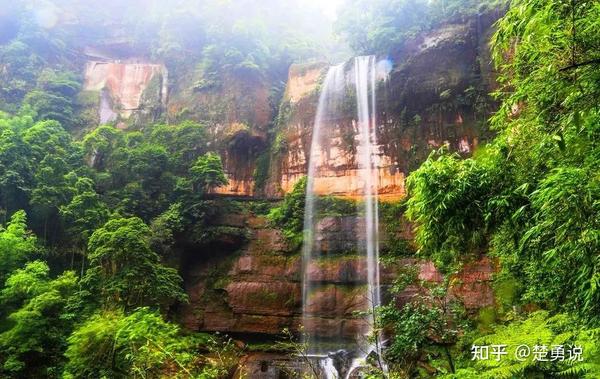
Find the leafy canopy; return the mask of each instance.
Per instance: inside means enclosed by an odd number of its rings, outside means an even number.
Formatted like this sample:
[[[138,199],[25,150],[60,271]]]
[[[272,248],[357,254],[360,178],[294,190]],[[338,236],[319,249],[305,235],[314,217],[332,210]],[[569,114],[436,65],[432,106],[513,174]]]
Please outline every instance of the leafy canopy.
[[[66,271],[55,279],[50,279],[48,265],[40,260],[28,263],[23,269],[16,269],[7,280],[6,285],[0,293],[1,308],[13,310],[7,316],[8,326],[0,335],[0,361],[2,365],[0,372],[12,377],[58,377],[58,369],[64,362],[63,353],[66,348],[66,339],[72,329],[72,321],[75,316],[72,312],[78,280],[74,272]],[[49,363],[53,367],[48,369]]]
[[[202,335],[197,337],[182,335],[177,325],[165,322],[159,314],[147,308],[139,308],[127,315],[120,311],[106,311],[96,314],[78,328],[69,338],[69,346],[65,354],[68,359],[64,378],[91,377],[127,378],[134,377],[161,378],[188,378],[192,377],[215,378],[226,373],[227,369],[203,360],[199,354],[201,348],[211,344],[210,338]],[[218,350],[222,358],[236,353],[231,348]]]
[[[181,288],[182,280],[175,269],[161,265],[159,255],[151,249],[149,240],[150,228],[138,217],[124,218],[116,217],[109,220],[106,224],[95,231],[90,238],[88,244],[89,266],[82,280],[89,290],[104,308],[111,308],[121,306],[129,309],[145,305],[168,305],[174,301],[185,301],[186,297]]]
[[[416,224],[417,241],[423,255],[439,262],[457,264],[486,250],[501,261],[502,275],[520,280],[519,300],[523,303],[532,301],[546,307],[580,314],[587,318],[598,320],[600,299],[600,247],[598,211],[600,196],[597,168],[600,161],[599,136],[600,114],[596,100],[600,94],[600,72],[598,68],[600,53],[600,38],[596,32],[600,18],[600,3],[590,2],[515,0],[506,16],[500,20],[492,44],[496,64],[502,73],[500,80],[501,87],[496,96],[503,102],[491,121],[498,134],[493,142],[472,158],[462,161],[447,155],[431,156],[421,168],[410,175],[408,182],[411,198],[408,202],[408,214]]]

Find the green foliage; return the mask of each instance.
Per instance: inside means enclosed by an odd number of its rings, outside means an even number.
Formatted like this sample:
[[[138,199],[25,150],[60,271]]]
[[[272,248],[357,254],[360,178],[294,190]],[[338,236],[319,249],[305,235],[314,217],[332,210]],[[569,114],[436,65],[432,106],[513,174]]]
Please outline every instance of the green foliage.
[[[87,244],[88,239],[96,228],[104,224],[108,219],[109,215],[109,211],[96,192],[94,188],[94,184],[92,180],[88,178],[78,178],[74,187],[74,195],[68,204],[61,206],[60,213],[64,218],[67,224],[70,237],[84,246]]]
[[[189,166],[206,151],[206,132],[205,127],[201,124],[189,121],[185,121],[177,125],[156,125],[151,128],[149,139],[152,143],[161,145],[166,149],[170,157],[173,161],[173,165],[178,169],[177,172],[181,174],[185,174],[185,168]]]
[[[70,128],[76,123],[76,117],[74,108],[75,104],[75,98],[81,88],[78,78],[74,73],[67,71],[57,71],[46,69],[39,74],[37,89],[28,92],[22,103],[27,106],[34,112],[37,120],[57,120],[63,127]]]
[[[405,234],[409,227],[410,227],[405,217],[406,207],[405,201],[397,202],[379,202],[379,212],[380,218],[385,229],[386,240],[382,247],[381,254],[382,261],[394,262],[397,258],[414,256],[415,249],[412,243]]]
[[[256,166],[253,177],[254,177],[254,187],[255,192],[259,192],[263,190],[269,178],[269,174],[271,154],[269,150],[266,150],[257,157],[256,162]]]
[[[475,0],[436,0],[432,1],[420,0],[378,0],[374,1],[360,0],[347,0],[340,8],[340,14],[337,19],[336,30],[347,40],[354,51],[359,54],[388,54],[395,49],[399,48],[408,39],[422,32],[427,31],[443,22],[447,22],[475,15],[487,8],[492,8],[505,2],[494,0],[479,1]]]
[[[459,369],[455,375],[443,376],[447,378],[467,378],[471,377],[507,379],[517,378],[556,377],[596,378],[600,373],[600,345],[598,341],[600,330],[587,328],[574,317],[568,314],[559,314],[552,316],[546,311],[539,311],[505,325],[497,326],[494,333],[475,339],[472,344],[481,346],[506,345],[506,355],[499,360],[494,359],[470,361],[469,366]],[[534,346],[545,346],[547,350],[546,362],[535,359],[536,355],[532,353],[527,357],[520,360],[515,358],[515,351],[519,345],[527,345],[533,352]],[[563,345],[565,351],[564,360],[556,359],[552,362],[550,351],[557,346]],[[582,347],[582,360],[571,360],[567,351],[574,346]]]
[[[52,51],[53,58],[48,57],[48,49],[53,50],[52,38],[41,34],[32,23],[27,23],[18,34],[10,41],[4,45],[0,44],[0,59],[2,66],[0,73],[0,109],[15,112],[21,105],[34,112],[36,120],[56,120],[66,127],[71,127],[76,123],[75,104],[75,97],[81,86],[80,80],[76,75],[62,67],[57,70],[49,67],[58,66],[57,61],[62,61],[64,52],[62,47],[58,47],[57,51]],[[22,18],[21,22],[28,18],[32,19],[34,15],[24,12],[13,16]],[[32,30],[26,30],[33,26]]]
[[[207,153],[202,156],[200,156],[190,168],[190,178],[193,186],[194,192],[206,193],[211,189],[228,184],[228,181],[223,171],[222,162],[220,156],[214,153]]]
[[[598,147],[600,114],[596,100],[600,94],[598,63],[600,52],[597,32],[600,8],[596,2],[584,2],[519,0],[513,2],[506,16],[500,20],[492,42],[496,64],[501,71],[501,87],[497,94],[502,103],[491,122],[498,134],[494,141],[471,159],[461,161],[451,156],[432,157],[408,179],[410,193],[409,215],[417,224],[417,240],[424,255],[442,263],[459,263],[473,254],[487,250],[500,261],[503,277],[519,279],[517,302],[534,302],[549,309],[578,313],[592,322],[597,321],[600,301],[598,246],[598,205],[600,197],[597,169],[600,158]]]
[[[409,300],[401,309],[394,303],[380,308],[377,313],[377,323],[380,328],[393,330],[393,338],[384,353],[386,361],[391,364],[394,369],[398,369],[408,375],[414,375],[417,368],[415,364],[423,355],[438,356],[446,362],[437,369],[441,372],[453,372],[455,368],[454,360],[450,350],[466,326],[464,308],[459,301],[450,297],[445,286],[421,283],[422,287],[419,293]],[[397,282],[396,291],[403,289],[410,276],[406,276],[402,284]],[[414,283],[414,278],[410,282]]]
[[[68,133],[55,121],[41,121],[34,124],[29,115],[19,117],[3,118],[0,122],[0,127],[2,131],[2,148],[0,152],[0,207],[6,210],[9,214],[19,209],[33,209],[29,212],[32,219],[32,228],[37,231],[41,230],[44,236],[50,238],[60,229],[57,220],[59,207],[69,201],[72,194],[69,172],[76,167],[80,152]],[[49,223],[54,226],[49,230]]]
[[[184,222],[182,212],[182,203],[174,203],[167,210],[153,220],[150,225],[151,233],[150,240],[150,244],[153,250],[157,251],[162,257],[166,256],[175,243],[177,234],[183,231],[184,227]]]
[[[116,148],[121,141],[122,133],[120,130],[110,126],[103,125],[86,134],[83,138],[83,149],[87,160],[92,167],[100,171],[105,170],[109,159],[109,156]]]
[[[407,186],[410,196],[407,202],[407,215],[410,220],[417,223],[416,241],[419,245],[421,254],[434,260],[441,269],[452,270],[463,260],[480,252],[486,247],[486,234],[490,220],[487,208],[487,203],[502,183],[501,171],[495,154],[483,156],[479,160],[471,159],[462,159],[456,154],[450,155],[444,154],[443,150],[431,154],[427,161],[407,178]]]
[[[101,126],[83,137],[83,155],[96,172],[96,179],[100,192],[105,193],[103,199],[108,206],[116,208],[120,214],[139,216],[148,222],[167,210],[172,203],[181,202],[184,209],[190,208],[199,202],[210,189],[227,183],[220,157],[214,153],[206,153],[207,140],[204,126],[190,121],[175,125],[153,125],[142,132],[136,131],[123,132],[109,126]]]
[[[146,308],[139,308],[127,316],[120,311],[105,311],[95,315],[79,327],[69,338],[69,347],[65,355],[68,359],[64,376],[68,378],[85,377],[99,377],[122,378],[136,377],[153,378],[218,378],[231,368],[231,357],[236,357],[231,344],[225,344],[219,350],[221,360],[213,362],[203,361],[199,349],[222,343],[203,336],[182,336],[178,326],[164,321],[159,314]]]
[[[185,301],[186,297],[182,290],[181,285],[182,280],[175,269],[163,266],[158,255],[151,249],[149,239],[150,229],[140,218],[113,218],[92,234],[88,244],[89,266],[82,281],[90,293],[106,308],[111,308],[117,306],[123,306],[129,309],[144,305],[167,305],[175,301]]]
[[[334,217],[349,216],[357,214],[358,204],[356,201],[346,199],[330,195],[325,195],[323,196],[317,196],[315,199],[315,209],[319,210],[318,215],[319,218],[326,217]]]
[[[7,279],[6,284],[0,295],[3,308],[12,310],[7,317],[8,325],[0,335],[0,361],[2,365],[0,372],[9,377],[59,377],[67,337],[71,331],[74,316],[71,309],[77,287],[77,278],[73,272],[67,271],[55,279],[50,279],[48,265],[40,261],[34,261],[17,270]]]
[[[194,159],[195,152],[201,150],[204,143],[202,127],[196,124],[186,123],[168,128],[160,124],[146,133],[132,132],[124,133],[114,128],[107,126],[98,127],[83,138],[82,154],[94,170],[100,192],[106,195],[101,199],[124,214],[138,214],[148,220],[166,209],[171,201],[176,200],[174,190],[178,175],[185,175],[190,164],[186,159]]]
[[[591,99],[598,94],[598,86],[594,85],[598,77],[597,62],[599,51],[597,44],[599,37],[595,30],[598,26],[599,5],[595,2],[544,1],[520,0],[513,1],[507,14],[498,24],[498,29],[492,41],[495,64],[503,71],[499,81],[503,86],[497,95],[504,101],[494,120],[497,127],[504,128],[521,125],[520,131],[528,121],[542,124],[537,126],[550,133],[569,132],[585,126],[584,118],[597,110],[597,104]],[[528,104],[523,115],[511,120],[510,116],[515,112],[510,108],[520,103]],[[514,49],[516,40],[518,40],[518,48]],[[590,130],[581,130],[587,135]],[[562,134],[555,134],[558,139]]]
[[[16,212],[12,215],[10,220],[5,227],[0,227],[0,285],[3,285],[8,275],[27,261],[34,258],[41,250],[37,243],[36,237],[27,231],[26,218],[25,212],[21,210]]]
[[[3,69],[0,73],[0,95],[3,101],[2,110],[16,110],[27,93],[34,88],[38,72],[43,67],[44,61],[41,57],[33,53],[25,43],[21,41],[13,41],[5,45],[0,46],[0,61],[3,62]]]
[[[531,207],[533,215],[531,226],[525,233],[520,242],[520,249],[524,253],[534,250],[545,264],[535,266],[531,261],[524,269],[529,279],[538,281],[536,288],[527,288],[524,297],[529,300],[542,302],[551,299],[555,301],[557,297],[565,299],[571,303],[582,307],[583,311],[594,312],[600,300],[600,262],[598,262],[598,251],[600,251],[600,221],[597,216],[600,210],[600,183],[595,170],[571,167],[558,167],[540,182],[537,190],[531,193]],[[566,280],[560,282],[548,276],[546,272],[552,272],[557,276]],[[564,287],[567,283],[576,293],[564,293]],[[534,292],[539,288],[545,288],[545,292],[539,293]]]
[[[307,178],[303,177],[295,184],[291,192],[285,195],[283,202],[280,206],[271,209],[268,218],[271,223],[282,229],[284,235],[295,247],[299,247],[302,243],[303,231],[304,213],[306,193]]]
[[[25,120],[18,118],[4,118],[0,115],[0,143],[2,147],[0,151],[0,201],[3,203],[1,207],[9,214],[26,206],[28,202],[28,193],[31,189],[33,178],[33,174],[31,164],[25,158],[28,154],[28,145],[24,142],[20,136],[20,130],[34,122],[31,120]]]

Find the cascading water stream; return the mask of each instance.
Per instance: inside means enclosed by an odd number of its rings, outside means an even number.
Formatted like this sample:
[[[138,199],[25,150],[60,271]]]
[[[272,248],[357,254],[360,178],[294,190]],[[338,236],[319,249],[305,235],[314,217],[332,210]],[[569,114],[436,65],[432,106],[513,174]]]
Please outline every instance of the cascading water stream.
[[[360,139],[359,150],[359,172],[363,173],[364,185],[363,195],[366,229],[366,243],[365,248],[367,256],[368,304],[372,310],[381,304],[379,281],[379,253],[377,184],[378,176],[376,157],[374,149],[376,145],[375,84],[376,73],[374,56],[355,57],[354,67],[357,105],[358,125]]]
[[[354,57],[352,72],[343,64],[331,67],[328,72],[323,83],[314,124],[309,159],[304,220],[303,261],[303,317],[304,335],[309,354],[317,359],[325,377],[329,379],[350,375],[350,369],[357,368],[370,352],[380,353],[380,343],[370,344],[365,338],[371,333],[374,321],[372,312],[381,302],[379,274],[378,195],[378,156],[376,138],[376,96],[377,64],[374,56]],[[333,336],[322,336],[333,330],[341,330],[349,315],[341,314],[337,305],[337,287],[333,292],[329,291],[321,270],[327,259],[334,259],[325,229],[332,224],[350,226],[353,241],[345,245],[354,255],[348,259],[355,259],[354,272],[348,275],[356,279],[353,288],[346,291],[361,291],[361,297],[367,301],[361,302],[362,311],[372,314],[354,326],[355,336],[352,340],[344,339],[341,332]],[[345,216],[324,217],[330,213],[319,204],[320,197],[333,194],[324,192],[328,187],[325,183],[331,178],[331,161],[335,159],[335,141],[340,139],[341,130],[352,136],[356,160],[354,169],[356,173],[356,211],[351,217]],[[351,92],[356,94],[356,117],[351,123],[347,122],[349,110],[347,109]],[[323,304],[334,304],[333,308],[323,308]]]
[[[313,321],[309,297],[314,289],[314,282],[311,276],[310,266],[319,254],[315,250],[316,227],[315,202],[316,198],[315,185],[319,163],[323,161],[326,153],[322,147],[323,136],[321,134],[324,125],[338,107],[344,90],[345,80],[344,65],[340,64],[329,69],[324,80],[320,96],[313,128],[307,180],[306,196],[303,229],[302,263],[303,281],[303,327],[308,330],[303,336],[311,354],[316,354],[322,351],[318,348],[320,339],[318,335],[310,331],[313,326]]]

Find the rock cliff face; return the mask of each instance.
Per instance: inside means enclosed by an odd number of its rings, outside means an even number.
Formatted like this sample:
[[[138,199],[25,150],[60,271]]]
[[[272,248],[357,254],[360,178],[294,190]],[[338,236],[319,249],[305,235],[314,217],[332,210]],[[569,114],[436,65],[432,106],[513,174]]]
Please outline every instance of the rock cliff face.
[[[134,124],[138,121],[174,121],[193,119],[207,124],[215,148],[221,153],[230,184],[215,190],[219,194],[277,198],[290,191],[296,181],[306,174],[313,126],[321,83],[328,68],[328,64],[316,63],[291,66],[283,98],[281,102],[271,92],[274,80],[251,74],[223,74],[218,83],[206,84],[193,67],[182,68],[168,78],[165,66],[159,63],[139,63],[133,57],[111,59],[108,54],[89,53],[85,71],[85,90],[101,91],[99,113],[100,122],[129,121],[118,125]],[[379,61],[391,68],[389,78],[378,86],[377,101],[377,132],[379,164],[379,189],[381,198],[396,199],[404,196],[404,177],[424,160],[431,150],[445,146],[467,156],[487,134],[480,128],[494,106],[487,95],[495,83],[487,48],[491,25],[499,15],[490,14],[461,23],[448,25],[410,40]],[[348,133],[355,128],[355,109],[349,106],[347,114],[339,120],[339,128],[332,130],[326,157],[321,163],[322,179],[317,182],[317,191],[351,197],[358,191],[356,150]]]
[[[194,119],[206,125],[213,140],[213,145],[220,153],[229,181],[228,185],[219,188],[214,192],[225,195],[250,196],[255,195],[255,173],[257,160],[261,153],[268,148],[267,136],[269,127],[274,116],[274,106],[270,91],[272,84],[268,78],[259,77],[254,74],[243,75],[239,74],[224,74],[217,83],[207,87],[200,84],[202,80],[197,78],[195,72],[185,72],[174,78],[168,107],[167,118],[170,122],[187,119]]]
[[[280,109],[279,128],[274,145],[270,180],[265,190],[268,197],[277,197],[292,190],[295,183],[307,173],[312,137],[312,132],[319,95],[319,87],[328,69],[326,65],[317,63],[308,65],[295,65],[291,67],[286,92]],[[315,182],[315,192],[347,197],[359,196],[363,186],[359,179],[359,169],[354,138],[357,134],[356,115],[351,111],[336,122],[335,127],[328,130],[329,138],[324,143],[317,169],[319,176]],[[378,183],[379,193],[382,198],[401,198],[404,194],[404,173],[395,169],[390,157],[382,152],[381,145],[377,149],[378,161]]]
[[[279,230],[268,226],[264,217],[246,213],[227,215],[216,222],[217,226],[242,230],[247,234],[246,242],[228,242],[224,245],[208,247],[205,251],[188,254],[187,259],[183,264],[186,287],[191,301],[178,311],[181,319],[186,327],[194,330],[227,332],[236,335],[279,335],[285,327],[297,332],[302,316],[301,256],[287,245]],[[364,290],[359,285],[366,283],[366,262],[351,255],[335,254],[347,247],[341,241],[344,235],[352,235],[353,223],[343,222],[329,228],[337,230],[336,237],[329,239],[337,244],[327,244],[328,257],[309,267],[322,285],[308,297],[307,311],[321,316],[311,318],[305,327],[315,331],[324,338],[338,336],[354,338],[364,321],[354,315],[354,311],[365,310]],[[456,285],[451,288],[451,295],[461,299],[467,308],[472,310],[494,304],[494,298],[490,283],[495,268],[493,262],[485,258],[466,267],[457,276]],[[442,276],[430,262],[423,262],[412,259],[403,259],[393,265],[383,267],[381,275],[382,285],[386,288],[392,284],[399,271],[407,267],[417,267],[419,280],[441,282]],[[415,288],[411,287],[399,297],[399,301],[404,301],[414,293]]]
[[[404,177],[425,159],[431,150],[445,145],[462,154],[469,154],[486,135],[481,126],[493,106],[486,94],[492,89],[494,81],[486,45],[495,15],[489,15],[464,23],[447,25],[439,29],[411,40],[380,61],[382,65],[392,65],[388,80],[379,84],[377,96],[377,133],[379,162],[379,189],[381,198],[396,199],[404,197]],[[306,174],[313,126],[318,100],[319,88],[327,69],[325,64],[293,65],[280,111],[277,135],[274,142],[270,181],[264,191],[269,196],[277,196],[290,191],[296,181]],[[359,189],[355,151],[345,131],[352,130],[357,115],[351,112],[338,121],[338,129],[332,133],[326,160],[320,164],[321,176],[327,177],[317,184],[317,191],[351,197]]]
[[[267,79],[253,75],[224,75],[219,83],[206,88],[199,87],[196,82],[195,67],[180,68],[179,72],[169,77],[167,68],[161,63],[151,63],[146,59],[112,51],[115,47],[98,49],[88,48],[85,53],[87,59],[84,70],[84,91],[99,94],[98,119],[101,124],[116,123],[117,127],[123,128],[155,122],[175,122],[192,119],[206,125],[214,147],[221,155],[229,181],[228,185],[215,189],[216,193],[226,195],[251,196],[255,194],[255,175],[257,157],[268,148],[267,134],[273,118],[275,107],[270,92],[272,83]]]
[[[151,113],[160,113],[162,107],[166,106],[167,94],[167,70],[163,65],[159,64],[131,62],[122,63],[118,60],[112,61],[89,60],[86,64],[84,74],[85,80],[83,90],[100,92],[99,119],[101,124],[117,121],[125,121],[133,115],[137,117],[147,116]]]
[[[387,82],[378,86],[378,149],[380,156],[380,198],[397,199],[404,197],[404,177],[426,158],[430,151],[445,146],[467,156],[487,134],[480,127],[494,105],[487,96],[494,82],[485,45],[494,16],[447,26],[409,42],[389,56],[393,67]],[[220,226],[242,228],[248,235],[248,242],[233,246],[225,259],[221,250],[206,259],[192,259],[184,264],[186,288],[191,300],[180,313],[185,325],[193,330],[222,331],[247,335],[275,335],[287,327],[296,331],[302,317],[301,256],[287,246],[279,231],[267,225],[262,218],[247,213],[219,221]],[[282,197],[307,171],[307,161],[320,86],[329,65],[320,63],[291,66],[272,139],[267,139],[258,124],[240,126],[236,117],[220,126],[226,135],[240,136],[241,150],[230,143],[225,151],[225,159],[240,152],[252,152],[230,161],[242,166],[240,177],[229,168],[233,186],[219,192],[272,197]],[[315,315],[307,326],[323,336],[354,337],[363,321],[354,317],[353,312],[364,307],[360,285],[364,282],[365,262],[343,253],[349,250],[346,235],[353,236],[353,223],[338,219],[322,219],[320,227],[326,232],[321,247],[331,253],[322,261],[310,268],[323,285],[308,296],[307,310]],[[327,162],[321,164],[332,180],[320,182],[322,192],[351,197],[357,192],[355,156],[341,129],[333,133]],[[494,262],[484,258],[467,266],[458,275],[450,293],[461,300],[471,310],[494,304],[494,295],[490,284],[495,267]],[[382,270],[383,287],[389,286],[402,268],[416,266],[420,280],[440,282],[443,277],[430,262],[404,259]],[[267,140],[270,154],[267,180],[261,187],[249,173],[258,167],[251,159],[258,159],[262,147],[247,148],[253,138],[258,146]],[[396,301],[403,302],[419,289],[410,287]],[[356,115],[351,112],[338,122],[351,126]],[[264,103],[258,102],[258,109],[263,109]],[[411,236],[407,230],[399,234]]]
[[[185,269],[184,276],[187,291],[190,297],[190,302],[182,312],[184,325],[192,329],[246,333],[279,334],[283,328],[294,324],[299,314],[301,298],[300,275],[300,255],[291,254],[280,232],[267,226],[264,218],[243,214],[241,215],[230,215],[217,222],[222,226],[244,230],[248,233],[248,243],[237,244],[221,250],[221,254],[212,255],[208,260],[201,259],[197,260],[191,259],[183,265]],[[222,256],[224,249],[226,256]]]
[[[273,84],[269,79],[251,76],[223,76],[218,84],[207,86],[197,80],[193,68],[169,75],[162,64],[92,57],[85,67],[85,90],[101,92],[99,116],[103,122],[118,121],[122,127],[140,120],[160,120],[173,123],[185,119],[197,120],[207,125],[213,146],[222,156],[230,184],[216,190],[216,194],[249,197],[281,198],[306,173],[319,90],[328,65],[321,63],[292,65],[279,111],[270,90]],[[405,196],[404,177],[424,160],[432,150],[445,146],[467,156],[487,134],[480,128],[494,106],[487,95],[494,81],[486,45],[494,14],[462,23],[448,25],[410,41],[382,59],[383,64],[392,64],[389,79],[378,87],[377,139],[379,159],[379,194],[382,199],[399,199]],[[183,254],[181,268],[190,302],[177,311],[178,316],[189,329],[249,335],[277,335],[286,327],[296,331],[301,317],[301,256],[287,245],[279,230],[266,224],[264,217],[244,212],[213,221],[215,227],[232,232],[211,245],[187,249]],[[323,249],[331,252],[327,259],[308,269],[318,274],[323,285],[309,296],[308,310],[316,314],[330,313],[331,317],[316,316],[309,325],[323,336],[354,336],[363,322],[352,314],[363,306],[359,289],[364,280],[365,262],[341,253],[348,250],[346,235],[353,236],[352,222],[324,219],[321,226],[331,237],[320,241]],[[359,190],[355,151],[344,130],[352,130],[357,115],[351,110],[338,121],[342,127],[332,131],[327,159],[320,163],[328,178],[317,183],[319,192],[351,197]],[[495,265],[487,258],[465,267],[451,291],[452,295],[462,299],[469,310],[494,303],[490,282]],[[443,279],[431,263],[405,259],[382,271],[383,286],[389,286],[402,266],[417,266],[420,280],[437,281]],[[401,296],[399,302],[410,296],[414,287]]]

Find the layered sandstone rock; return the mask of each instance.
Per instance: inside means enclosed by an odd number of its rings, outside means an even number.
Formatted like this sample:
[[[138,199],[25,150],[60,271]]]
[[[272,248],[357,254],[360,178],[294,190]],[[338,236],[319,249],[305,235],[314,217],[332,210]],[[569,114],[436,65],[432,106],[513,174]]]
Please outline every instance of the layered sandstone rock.
[[[190,297],[190,302],[181,313],[184,324],[189,328],[197,330],[222,331],[233,333],[246,333],[279,334],[284,328],[296,325],[301,302],[300,263],[299,255],[289,255],[286,243],[278,230],[267,228],[263,218],[252,217],[244,220],[243,228],[248,228],[250,237],[240,253],[231,252],[229,256],[214,257],[208,261],[203,260],[186,265],[184,276],[186,283],[186,289]],[[239,227],[239,220],[222,220],[232,226]]]
[[[94,91],[101,92],[101,102],[99,106],[100,124],[115,121],[119,118],[128,119],[133,113],[142,111],[145,107],[165,106],[167,97],[167,72],[165,67],[160,64],[129,62],[122,63],[118,61],[101,61],[93,60],[87,62],[84,73],[85,80],[83,88],[86,91]],[[154,104],[144,104],[144,100],[153,99]]]
[[[172,122],[189,119],[197,120],[206,126],[211,140],[211,147],[220,153],[223,163],[224,169],[229,181],[227,185],[217,188],[214,192],[222,195],[251,196],[255,195],[255,173],[258,157],[268,148],[267,131],[274,117],[270,94],[272,84],[268,78],[257,77],[253,74],[243,75],[225,74],[219,75],[219,83],[206,87],[201,86],[202,80],[194,70],[189,68],[186,72],[173,79],[173,90],[169,100],[166,117]]]
[[[284,96],[276,118],[270,97],[271,82],[265,78],[225,76],[217,86],[208,89],[197,85],[192,68],[169,79],[169,95],[167,99],[167,71],[160,63],[141,63],[130,60],[118,61],[107,56],[90,59],[85,68],[85,91],[101,91],[99,115],[102,122],[130,119],[158,109],[170,123],[190,119],[205,123],[212,138],[211,146],[221,154],[230,184],[214,191],[221,195],[282,197],[306,173],[319,90],[328,65],[323,63],[291,66]],[[404,180],[434,149],[444,146],[465,155],[470,154],[484,136],[479,126],[491,109],[485,94],[494,81],[485,44],[493,17],[444,27],[414,39],[389,55],[393,66],[389,79],[379,86],[377,124],[378,190],[381,199],[399,199],[405,195]],[[182,272],[190,302],[178,311],[185,326],[193,330],[222,331],[228,333],[276,335],[286,328],[297,329],[302,317],[301,257],[288,247],[280,231],[265,224],[264,218],[239,213],[217,223],[241,233],[222,234],[217,244],[192,248],[184,253]],[[318,242],[327,257],[308,266],[311,276],[321,283],[307,297],[307,308],[310,318],[306,326],[324,337],[353,337],[364,329],[364,321],[354,316],[354,311],[366,308],[364,293],[366,262],[348,253],[356,244],[356,226],[351,219],[322,219],[319,226],[327,237]],[[332,129],[320,161],[315,185],[318,193],[349,197],[359,196],[363,186],[357,165],[355,113],[351,108]],[[494,298],[490,283],[495,268],[492,261],[484,259],[466,266],[450,291],[470,309],[493,304]],[[417,267],[420,280],[439,282],[443,279],[432,263],[406,259],[391,267],[383,268],[381,274],[383,286],[388,288],[404,266]],[[258,158],[271,151],[265,188],[257,188]],[[411,286],[401,296],[407,300],[420,289]],[[276,119],[276,130],[270,129]]]
[[[272,177],[266,191],[269,196],[277,196],[291,191],[295,183],[307,173],[316,108],[318,101],[318,88],[328,68],[325,64],[292,65],[281,109],[278,142],[281,146],[276,157],[271,172]],[[351,106],[347,114],[324,132],[327,136],[321,143],[321,150],[312,155],[317,159],[314,187],[315,193],[347,197],[359,197],[364,189],[364,174],[358,164],[357,149],[359,141],[355,140],[359,134]],[[388,155],[387,157],[377,145],[375,153],[378,161],[377,168],[378,187],[380,196],[387,198],[400,198],[404,193],[404,174],[394,169]]]
[[[235,334],[279,335],[285,327],[296,332],[302,320],[302,298],[301,257],[297,252],[291,251],[280,231],[267,225],[264,218],[245,213],[230,215],[217,221],[221,226],[246,230],[248,235],[247,242],[219,241],[220,246],[207,246],[204,251],[191,252],[183,265],[183,275],[190,302],[179,310],[180,319],[188,329],[206,331],[220,331]],[[353,339],[368,327],[364,318],[356,316],[356,312],[368,309],[366,290],[367,265],[365,259],[352,254],[337,250],[319,260],[311,262],[307,268],[311,273],[314,283],[306,298],[304,330],[317,334],[324,339],[338,337]],[[450,293],[464,303],[467,309],[474,309],[495,304],[490,283],[495,269],[493,262],[485,258],[468,265],[454,278]],[[399,271],[411,266],[417,269],[419,281],[442,282],[443,276],[431,263],[412,259],[402,259],[392,265],[381,267],[381,279],[384,290],[392,284]],[[334,221],[330,219],[323,222],[330,230],[342,235],[350,235],[356,223],[346,220]],[[401,302],[409,300],[420,289],[410,286],[399,298]]]
[[[451,24],[417,37],[400,46],[381,62],[392,67],[389,78],[379,84],[377,94],[377,145],[375,153],[378,163],[378,189],[381,200],[399,199],[405,195],[404,180],[407,174],[414,169],[435,149],[445,146],[464,155],[469,155],[486,135],[480,128],[492,109],[491,100],[487,95],[495,82],[486,45],[493,21],[500,15],[491,14],[458,24]],[[307,173],[313,125],[318,101],[319,87],[328,68],[325,64],[292,65],[290,70],[286,92],[281,106],[278,129],[272,158],[271,177],[265,192],[268,196],[279,196],[290,191],[295,183]],[[359,196],[363,186],[357,162],[356,141],[352,140],[356,133],[356,115],[353,107],[348,107],[346,114],[335,120],[335,125],[328,130],[329,135],[321,151],[313,155],[319,157],[315,187],[317,193],[351,197]],[[351,69],[351,62],[347,62],[347,69]]]

